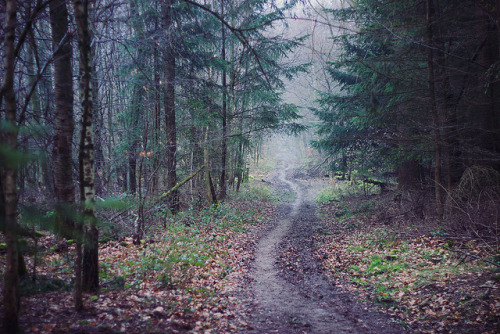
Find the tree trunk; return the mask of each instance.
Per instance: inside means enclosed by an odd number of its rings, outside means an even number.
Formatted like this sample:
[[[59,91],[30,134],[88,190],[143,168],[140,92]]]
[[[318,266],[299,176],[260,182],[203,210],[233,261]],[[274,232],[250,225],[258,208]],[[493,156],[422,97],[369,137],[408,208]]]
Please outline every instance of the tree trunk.
[[[153,198],[155,197],[158,191],[159,187],[159,175],[158,171],[160,163],[159,154],[158,149],[159,151],[160,133],[161,124],[160,117],[160,107],[161,109],[160,96],[159,92],[161,85],[160,86],[159,65],[159,57],[158,46],[155,41],[153,46],[154,82],[155,86],[154,93],[154,112],[153,117],[154,121],[153,128],[153,141],[152,145],[153,149],[152,160],[152,172],[153,174],[151,180],[150,192]],[[158,30],[158,23],[156,20],[155,25],[155,30]]]
[[[71,63],[72,57],[72,47],[70,41],[67,37],[68,31],[68,13],[65,0],[54,0],[49,3],[50,18],[50,22],[52,33],[52,48],[54,52],[54,78],[55,108],[56,116],[54,133],[53,158],[54,180],[55,192],[58,210],[58,215],[61,219],[61,228],[65,235],[69,237],[73,227],[72,217],[68,216],[68,207],[73,205],[75,201],[72,167],[72,144],[74,128],[73,113],[73,90],[72,67]]]
[[[41,106],[38,87],[38,80],[36,79],[40,68],[37,65],[37,71],[34,66],[39,63],[38,58],[37,47],[33,32],[33,29],[31,29],[28,36],[28,43],[26,44],[27,52],[27,61],[28,81],[29,89],[34,91],[30,99],[31,108],[33,113],[38,116],[41,114]],[[18,195],[20,202],[24,192],[25,183],[26,178],[29,178],[29,171],[30,165],[25,165],[27,166],[22,166],[19,172],[22,174],[19,179],[19,184],[20,190]],[[27,13],[31,13],[31,8],[33,4],[30,2],[26,2],[25,6]],[[37,164],[41,162],[33,162],[33,164]],[[40,122],[37,119],[36,122]]]
[[[497,32],[498,46],[499,56],[500,54],[500,0],[496,0],[496,16]]]
[[[75,198],[72,169],[72,147],[74,127],[73,112],[73,100],[72,57],[72,47],[70,41],[67,37],[68,31],[68,12],[65,0],[54,0],[49,3],[50,21],[52,33],[52,47],[54,51],[54,74],[56,117],[53,156],[55,193],[56,195],[58,215],[61,220],[61,227],[67,237],[76,233],[73,218],[68,215],[68,208],[74,205]],[[81,245],[78,241],[75,258],[75,309],[79,311],[84,307],[81,294]]]
[[[82,291],[82,260],[83,262],[82,255],[82,247],[81,236],[77,240],[75,247],[75,277],[76,275],[75,283],[75,290],[74,294],[75,302],[75,310],[79,312],[83,310],[84,306],[83,304]],[[76,232],[81,232],[81,227],[79,223]]]
[[[102,138],[103,138],[102,133],[104,126],[104,121],[101,104],[99,98],[98,81],[97,75],[94,75],[92,79],[93,92],[94,118],[93,116],[94,130],[94,135],[95,143],[94,141],[95,163],[95,192],[96,196],[105,197],[105,179],[106,177],[104,173],[105,169],[105,163],[103,151]],[[92,58],[94,61],[92,72],[97,74],[95,60],[95,48],[92,48],[93,53]]]
[[[140,72],[134,76],[131,102],[129,120],[130,121],[128,130],[129,142],[128,153],[129,175],[129,192],[134,195],[137,193],[137,178],[141,179],[142,175],[137,176],[137,165],[139,141],[139,121],[142,105],[143,95],[144,91],[142,87],[142,76]],[[130,1],[131,21],[137,41],[138,40],[144,39],[143,26],[139,10],[135,1]],[[137,47],[136,59],[140,65],[144,58],[144,52],[142,47]]]
[[[133,195],[135,195],[137,191],[137,161],[139,141],[138,128],[139,121],[140,103],[142,99],[142,93],[143,89],[136,83],[133,89],[133,95],[131,103],[130,112],[131,121],[128,135],[129,137],[128,157],[129,185],[129,192]]]
[[[477,63],[482,67],[478,76],[479,81],[477,94],[478,98],[478,105],[475,112],[480,122],[479,144],[482,156],[478,158],[484,161],[486,159],[488,164],[500,169],[500,164],[498,161],[498,154],[500,151],[500,134],[499,130],[500,126],[500,84],[498,80],[498,74],[495,79],[489,72],[498,62],[500,57],[498,43],[500,44],[500,40],[498,40],[498,32],[494,32],[500,28],[491,25],[491,18],[496,14],[490,12],[483,6],[476,2],[475,23],[476,37],[478,41],[483,41],[482,46],[478,52]]]
[[[210,170],[209,158],[208,135],[209,130],[208,126],[205,131],[205,137],[204,158],[205,172],[206,192],[208,201],[210,205],[216,205],[217,203],[217,198],[216,194],[212,180]]]
[[[176,155],[177,147],[176,126],[175,103],[175,66],[176,62],[173,37],[174,37],[174,31],[173,8],[174,0],[167,0],[162,3],[163,23],[163,27],[168,39],[164,50],[163,59],[165,67],[165,87],[164,96],[165,118],[165,125],[167,149],[166,150],[167,176],[167,188],[172,189],[177,184],[176,165]],[[175,214],[178,212],[180,207],[178,190],[171,192],[167,199],[172,213]]]
[[[221,56],[223,64],[222,79],[222,88],[223,92],[222,97],[222,129],[221,162],[220,191],[220,200],[224,200],[226,196],[226,173],[227,151],[227,83],[225,63],[226,61],[226,43],[225,28],[222,23],[222,49]],[[221,0],[221,7],[222,17],[224,17],[224,2],[225,1]]]
[[[244,143],[240,142],[238,151],[236,159],[235,173],[238,180],[236,186],[236,192],[239,192],[242,181],[244,169],[243,163],[244,161],[243,157],[244,151],[243,144]]]
[[[442,216],[443,214],[442,189],[441,174],[441,141],[439,116],[437,106],[435,86],[435,70],[434,65],[437,59],[436,52],[433,47],[434,43],[433,29],[432,25],[434,10],[432,0],[426,0],[426,17],[427,31],[428,53],[428,84],[431,107],[431,114],[433,126],[433,135],[434,155],[435,161],[434,174],[435,192],[437,215]]]
[[[84,291],[93,292],[97,291],[99,287],[98,268],[98,231],[95,224],[96,218],[94,208],[94,199],[95,195],[94,184],[94,137],[92,115],[93,110],[92,107],[93,100],[91,87],[92,79],[91,38],[88,19],[88,0],[74,0],[74,9],[79,39],[80,79],[80,91],[82,107],[83,111],[82,116],[82,127],[79,156],[80,178],[80,195],[82,204],[84,207],[84,231],[85,243],[82,267],[83,271],[82,280],[82,287]]]
[[[4,330],[8,333],[16,333],[19,329],[18,317],[20,300],[19,298],[18,281],[19,258],[17,225],[17,190],[16,185],[17,177],[16,168],[12,165],[2,165],[2,180],[0,185],[3,186],[2,192],[3,202],[3,215],[0,219],[4,220],[5,228],[4,232],[7,249],[7,265],[5,269],[4,288],[3,292],[4,320],[3,318]],[[17,1],[13,0],[5,0],[4,53],[4,76],[2,89],[5,102],[5,121],[13,127],[1,133],[2,141],[7,148],[13,151],[17,150],[17,141],[16,114],[17,108],[14,87],[15,65],[15,33],[16,23]]]

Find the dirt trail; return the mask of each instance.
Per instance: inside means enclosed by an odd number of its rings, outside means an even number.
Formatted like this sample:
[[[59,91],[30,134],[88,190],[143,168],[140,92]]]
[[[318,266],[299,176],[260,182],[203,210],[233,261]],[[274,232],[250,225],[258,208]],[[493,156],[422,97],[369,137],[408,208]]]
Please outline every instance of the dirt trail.
[[[295,195],[295,200],[282,208],[282,214],[273,229],[261,238],[257,244],[253,277],[253,291],[256,307],[254,318],[254,332],[305,333],[400,333],[404,330],[393,324],[384,316],[367,311],[361,306],[356,304],[346,295],[338,290],[323,277],[317,261],[313,259],[311,254],[313,243],[307,240],[314,232],[313,227],[315,216],[315,208],[308,198],[309,189],[298,181],[288,179],[287,174],[291,169],[280,169],[279,176],[272,182],[279,187],[288,187]],[[303,262],[302,274],[282,272],[279,265],[279,250],[283,243],[291,242],[300,249],[300,258],[298,262]]]

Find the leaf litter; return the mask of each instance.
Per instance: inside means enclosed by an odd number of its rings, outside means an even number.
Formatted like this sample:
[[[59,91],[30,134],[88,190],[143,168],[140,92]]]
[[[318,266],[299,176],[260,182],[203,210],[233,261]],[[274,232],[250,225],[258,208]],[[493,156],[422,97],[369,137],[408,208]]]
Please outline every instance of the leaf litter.
[[[64,287],[34,290],[22,298],[20,320],[25,333],[58,333],[119,332],[133,333],[156,332],[182,332],[205,333],[235,332],[248,327],[247,316],[238,307],[238,301],[235,295],[248,272],[258,231],[264,228],[275,213],[275,202],[251,198],[251,200],[229,200],[210,212],[198,212],[179,220],[170,220],[166,230],[158,228],[139,246],[133,245],[131,236],[100,244],[100,272],[101,288],[98,294],[84,294],[85,311],[78,313],[73,310],[73,261],[74,245],[48,235],[40,240],[39,245],[44,254],[38,258],[37,285],[42,281],[62,281]],[[28,270],[33,266],[33,256],[25,254]],[[5,255],[0,253],[0,264],[5,264]]]
[[[214,333],[252,331],[250,308],[241,307],[240,292],[247,283],[257,237],[276,216],[277,204],[262,194],[258,196],[244,196],[227,202],[208,219],[203,220],[195,214],[169,223],[167,232],[159,228],[139,246],[133,245],[131,236],[100,244],[101,291],[97,294],[85,294],[85,311],[79,314],[73,310],[72,269],[74,245],[57,239],[49,234],[40,239],[36,284],[21,300],[21,323],[26,333],[67,333],[110,332],[119,333],[172,332]],[[416,229],[391,228],[371,207],[375,199],[371,197],[363,210],[346,210],[346,208],[360,207],[359,198],[325,204],[320,207],[320,221],[313,236],[315,255],[330,278],[337,286],[389,315],[412,331],[424,333],[497,333],[500,328],[500,276],[498,268],[478,259],[492,258],[491,248],[476,239],[451,239],[433,232],[421,233]],[[302,275],[304,266],[294,247],[284,247],[281,258],[287,274]],[[25,257],[30,275],[34,257],[29,253]],[[5,254],[0,254],[0,268],[5,268]]]
[[[377,196],[344,199],[344,201],[326,203],[320,207],[322,228],[315,236],[316,257],[322,261],[323,267],[338,286],[356,295],[359,299],[373,302],[376,307],[392,316],[410,329],[422,333],[497,333],[500,329],[500,274],[497,267],[482,259],[491,259],[495,254],[491,246],[478,239],[464,238],[450,238],[440,234],[438,230],[425,233],[412,226],[388,226],[387,222],[380,219],[380,213],[375,210],[363,210],[353,213],[354,209],[369,203],[376,206]]]

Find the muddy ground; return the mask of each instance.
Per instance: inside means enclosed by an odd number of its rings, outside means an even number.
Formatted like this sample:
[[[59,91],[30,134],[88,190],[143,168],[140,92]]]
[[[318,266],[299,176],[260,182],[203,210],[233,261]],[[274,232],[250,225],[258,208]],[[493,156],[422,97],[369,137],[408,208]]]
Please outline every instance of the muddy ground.
[[[314,199],[315,195],[324,185],[318,182],[314,183],[292,179],[292,167],[286,167],[271,175],[265,181],[271,183],[276,192],[281,193],[282,198],[287,198],[280,208],[278,217],[270,229],[264,232],[256,245],[255,260],[249,280],[249,285],[242,294],[242,298],[246,299],[246,313],[251,315],[248,333],[404,333],[405,328],[395,323],[386,315],[369,310],[371,305],[364,305],[354,301],[349,294],[341,291],[325,276],[318,259],[313,257],[314,244],[311,237],[321,228],[318,224]],[[284,254],[292,248],[295,255],[292,261]]]

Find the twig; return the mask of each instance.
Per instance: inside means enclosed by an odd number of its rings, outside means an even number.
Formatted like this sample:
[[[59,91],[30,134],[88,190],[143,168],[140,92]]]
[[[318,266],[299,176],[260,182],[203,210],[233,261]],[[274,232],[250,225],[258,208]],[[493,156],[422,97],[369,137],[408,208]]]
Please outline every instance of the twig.
[[[455,250],[445,246],[442,248],[444,248],[450,251],[460,253],[473,258],[479,260],[486,262],[500,268],[500,264],[497,263],[480,257],[463,251],[461,250]]]

